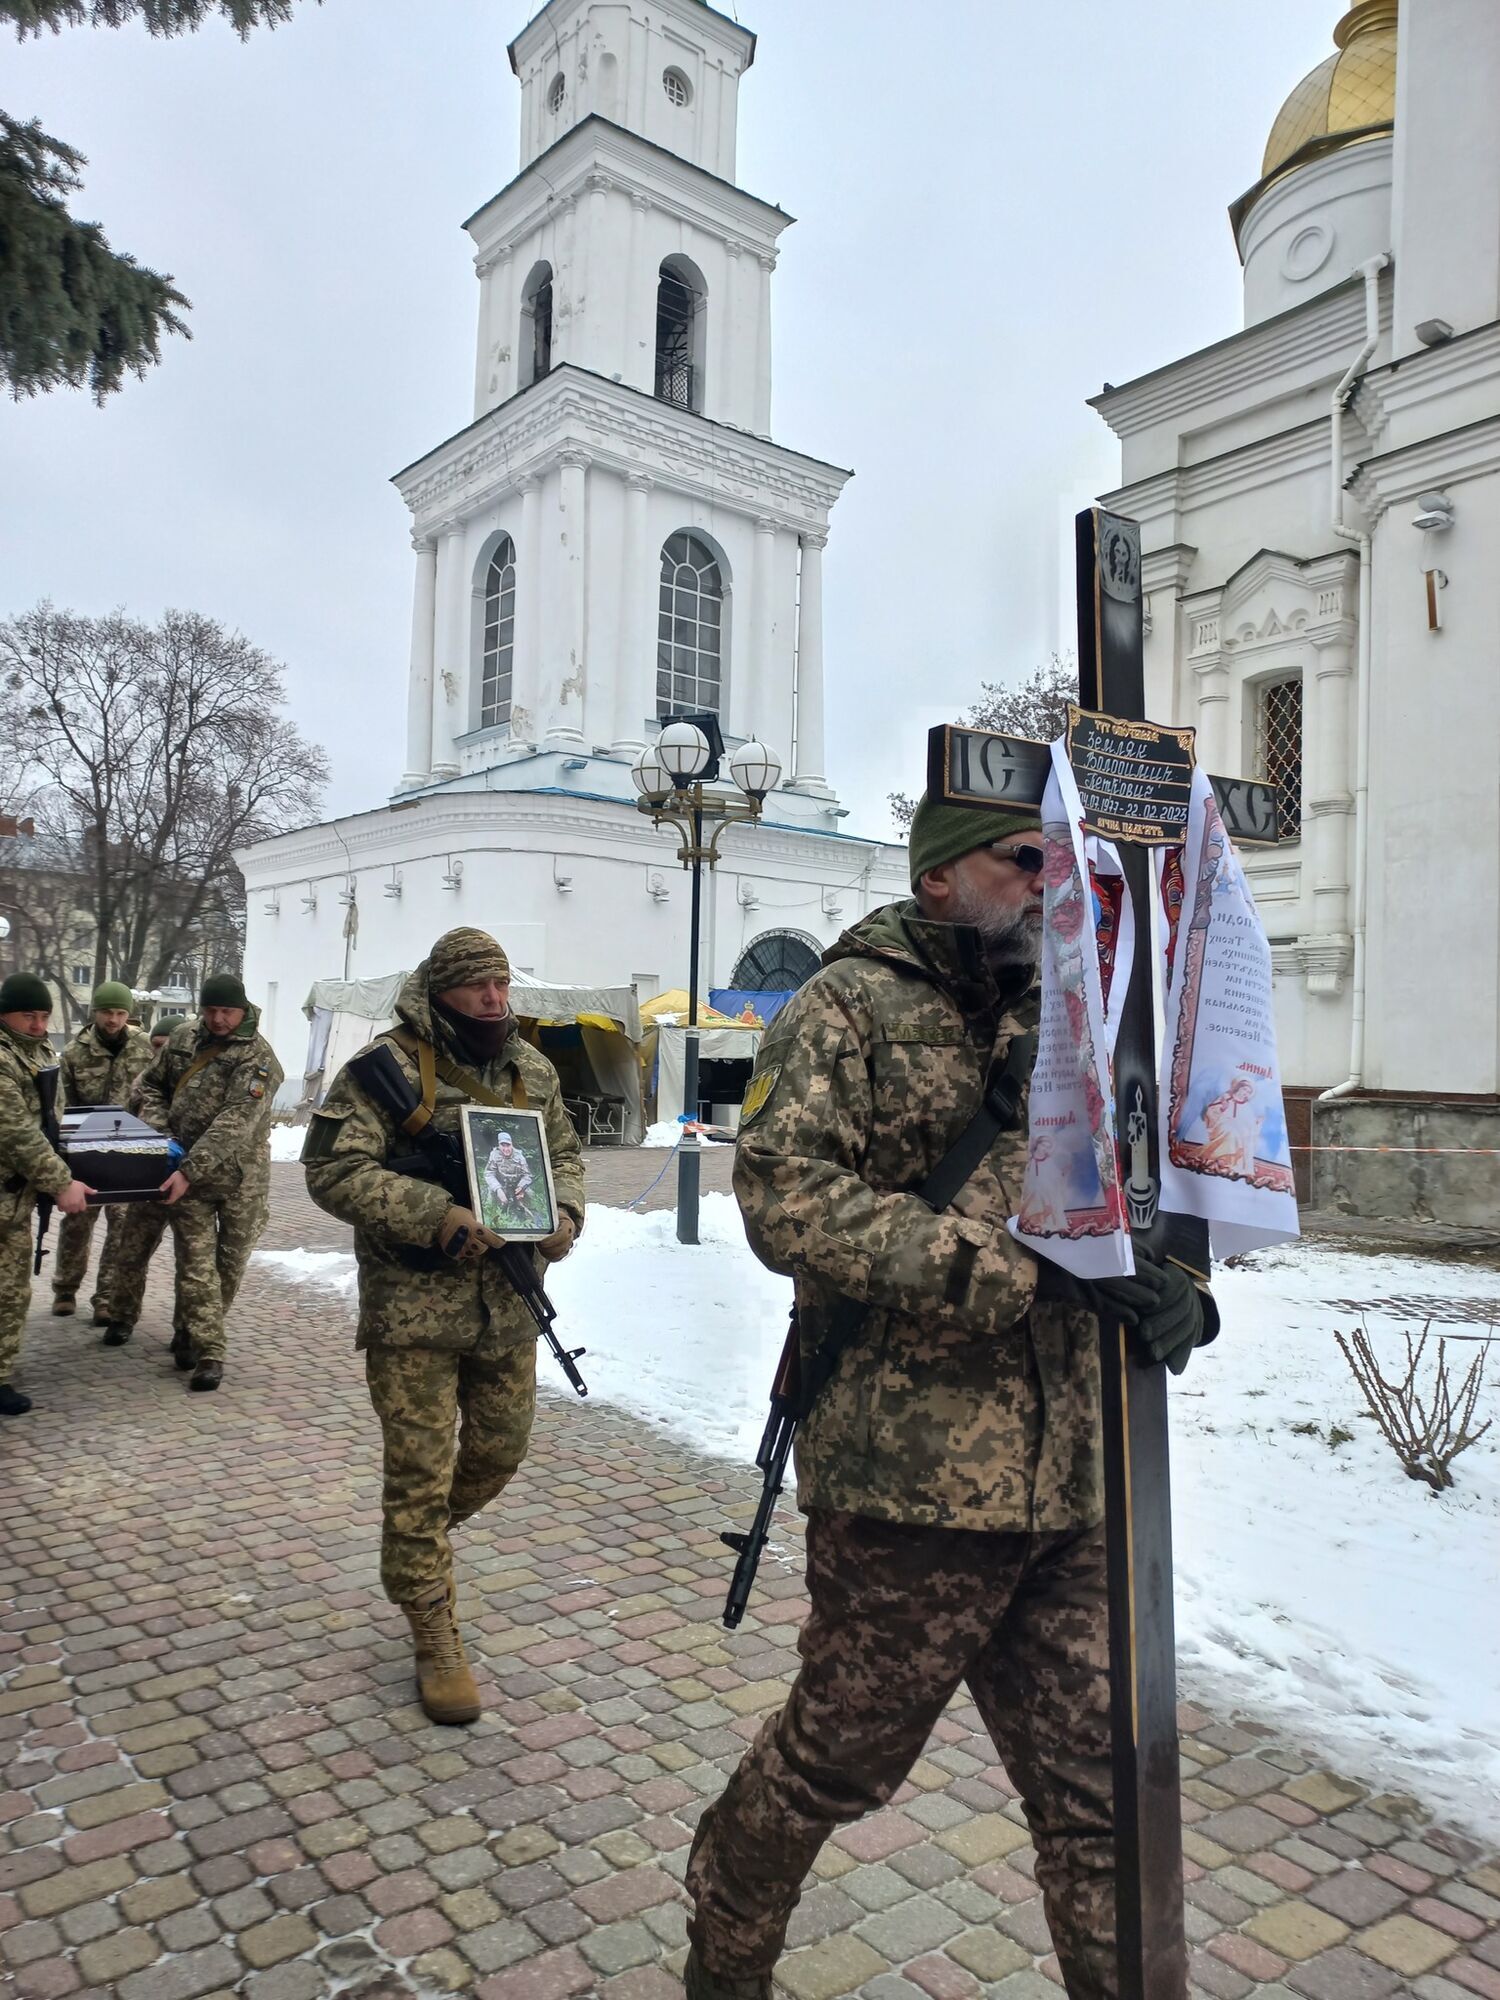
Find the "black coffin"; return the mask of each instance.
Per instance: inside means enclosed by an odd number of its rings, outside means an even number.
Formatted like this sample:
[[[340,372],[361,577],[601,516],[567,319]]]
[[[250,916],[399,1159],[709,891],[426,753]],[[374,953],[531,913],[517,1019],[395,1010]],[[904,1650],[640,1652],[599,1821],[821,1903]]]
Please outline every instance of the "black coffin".
[[[159,1199],[159,1190],[183,1156],[178,1143],[120,1106],[75,1106],[61,1114],[62,1150],[76,1177],[96,1190],[90,1205]]]

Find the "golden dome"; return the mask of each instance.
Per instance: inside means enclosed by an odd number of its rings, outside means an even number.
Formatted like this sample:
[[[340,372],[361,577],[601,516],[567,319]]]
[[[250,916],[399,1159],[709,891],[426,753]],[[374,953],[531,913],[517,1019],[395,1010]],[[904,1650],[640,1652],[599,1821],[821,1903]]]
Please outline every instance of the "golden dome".
[[[1277,117],[1266,148],[1260,186],[1296,162],[1309,148],[1316,155],[1379,135],[1393,126],[1395,114],[1398,0],[1355,0],[1333,33],[1338,50],[1294,88]]]

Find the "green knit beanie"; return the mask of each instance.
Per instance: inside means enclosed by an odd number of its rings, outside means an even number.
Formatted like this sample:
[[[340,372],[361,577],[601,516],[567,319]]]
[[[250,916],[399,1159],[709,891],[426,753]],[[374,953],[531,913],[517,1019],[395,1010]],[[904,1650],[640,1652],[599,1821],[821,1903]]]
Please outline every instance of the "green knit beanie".
[[[924,874],[990,843],[1023,832],[1040,830],[1040,814],[1033,810],[1006,811],[940,803],[924,793],[914,813],[909,832],[909,861],[911,886],[915,890]]]
[[[205,979],[200,992],[200,1007],[228,1007],[248,1010],[250,1004],[240,977],[232,973],[217,973]]]
[[[91,1010],[130,1009],[133,1004],[133,994],[131,988],[121,981],[105,981],[96,988],[92,996]]]
[[[16,972],[7,976],[0,986],[0,1016],[12,1012],[52,1011],[54,1004],[53,997],[46,983],[35,974]]]

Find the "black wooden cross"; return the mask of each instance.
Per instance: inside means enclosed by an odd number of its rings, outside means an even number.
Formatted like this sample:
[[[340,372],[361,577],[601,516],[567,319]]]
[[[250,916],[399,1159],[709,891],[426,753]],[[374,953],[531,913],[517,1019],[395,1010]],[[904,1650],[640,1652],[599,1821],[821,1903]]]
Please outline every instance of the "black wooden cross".
[[[1166,1372],[1134,1356],[1122,1325],[1101,1326],[1120,1990],[1121,2000],[1182,2000],[1186,1992]],[[1160,1213],[1156,1080],[1158,1040],[1153,993],[1155,946],[1148,846],[1182,842],[1192,767],[1191,732],[1144,725],[1144,637],[1139,524],[1090,508],[1076,518],[1080,709],[1069,737],[1088,827],[1116,841],[1135,916],[1136,947],[1113,1057],[1125,1197],[1135,1240],[1157,1259],[1168,1256],[1205,1278],[1209,1272],[1208,1227],[1195,1219]],[[1040,810],[1052,763],[1048,746],[1025,739],[942,725],[929,734],[928,792],[953,804]],[[1228,833],[1240,845],[1276,841],[1275,788],[1250,780],[1210,778]]]

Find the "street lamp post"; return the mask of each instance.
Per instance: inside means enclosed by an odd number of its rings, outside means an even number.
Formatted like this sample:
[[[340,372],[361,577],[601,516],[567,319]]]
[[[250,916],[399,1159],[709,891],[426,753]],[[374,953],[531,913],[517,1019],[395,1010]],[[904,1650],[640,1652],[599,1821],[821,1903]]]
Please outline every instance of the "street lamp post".
[[[757,741],[744,742],[729,759],[735,792],[706,790],[717,777],[724,748],[716,716],[704,713],[668,717],[657,741],[641,754],[631,772],[639,795],[638,810],[650,816],[655,826],[670,825],[679,836],[678,859],[692,876],[690,937],[689,1014],[685,1046],[683,1114],[697,1118],[699,1081],[699,974],[701,939],[702,870],[717,866],[719,842],[727,825],[758,821],[767,795],[779,781],[782,765],[776,753]],[[684,1244],[698,1243],[699,1148],[685,1139],[679,1154],[677,1237]]]

